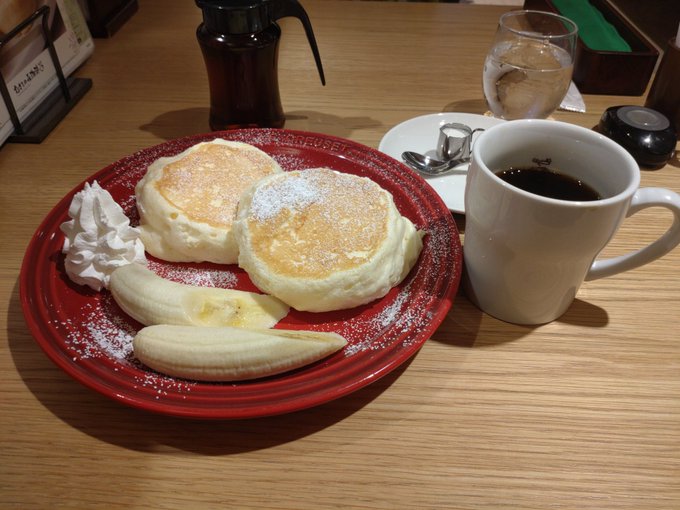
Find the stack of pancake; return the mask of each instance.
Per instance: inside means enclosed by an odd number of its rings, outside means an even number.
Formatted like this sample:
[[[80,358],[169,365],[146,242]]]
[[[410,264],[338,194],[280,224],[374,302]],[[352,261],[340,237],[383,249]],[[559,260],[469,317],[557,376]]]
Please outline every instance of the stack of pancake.
[[[261,291],[273,295],[298,310],[319,312],[355,307],[381,297],[404,279],[415,263],[422,248],[422,234],[397,210],[391,194],[369,179],[322,168],[283,172],[274,159],[251,145],[217,139],[211,142],[201,143],[172,158],[162,158],[153,163],[136,188],[137,203],[141,220],[140,231],[147,250],[152,256],[171,261],[238,263]]]

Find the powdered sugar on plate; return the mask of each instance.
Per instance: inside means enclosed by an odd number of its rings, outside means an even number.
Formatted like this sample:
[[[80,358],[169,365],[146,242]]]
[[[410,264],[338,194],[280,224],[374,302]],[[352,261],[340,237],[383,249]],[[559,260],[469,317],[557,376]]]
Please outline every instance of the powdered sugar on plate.
[[[259,186],[253,197],[251,208],[252,214],[256,220],[265,221],[278,215],[280,211],[287,209],[292,210],[303,209],[316,202],[323,200],[322,190],[317,184],[315,179],[310,179],[303,177],[310,174],[304,172],[297,174],[297,178],[278,179],[273,183],[266,186]],[[277,174],[281,176],[289,176],[292,174]]]
[[[238,276],[226,266],[222,269],[211,269],[179,265],[172,265],[165,263],[161,263],[153,260],[149,260],[148,267],[158,275],[169,280],[179,283],[196,286],[221,288],[232,289],[238,287]]]
[[[81,309],[82,315],[68,319],[62,323],[67,332],[65,344],[73,356],[74,361],[78,359],[87,359],[103,355],[117,362],[127,364],[131,363],[134,358],[132,352],[132,340],[137,330],[121,313],[108,292],[103,292],[100,299],[88,304]]]

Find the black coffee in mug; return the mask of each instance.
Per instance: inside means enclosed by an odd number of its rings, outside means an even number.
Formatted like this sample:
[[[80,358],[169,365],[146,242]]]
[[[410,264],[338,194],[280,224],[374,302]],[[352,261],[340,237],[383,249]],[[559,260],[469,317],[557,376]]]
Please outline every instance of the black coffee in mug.
[[[576,201],[593,201],[603,198],[594,188],[584,182],[544,166],[534,166],[521,168],[512,167],[495,172],[498,177],[510,184],[525,191],[553,199]]]

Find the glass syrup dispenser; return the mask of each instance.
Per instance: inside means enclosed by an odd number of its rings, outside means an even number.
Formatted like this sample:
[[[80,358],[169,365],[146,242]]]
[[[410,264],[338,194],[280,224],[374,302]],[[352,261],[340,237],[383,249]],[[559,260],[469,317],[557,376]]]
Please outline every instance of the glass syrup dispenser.
[[[218,130],[251,127],[268,127],[279,128],[284,125],[285,119],[281,103],[278,84],[278,53],[281,30],[276,21],[285,17],[296,17],[301,21],[311,47],[322,84],[326,83],[319,53],[309,18],[301,4],[296,0],[195,0],[203,13],[203,22],[197,27],[197,38],[203,54],[209,80],[210,100],[210,113],[209,122],[212,130]]]

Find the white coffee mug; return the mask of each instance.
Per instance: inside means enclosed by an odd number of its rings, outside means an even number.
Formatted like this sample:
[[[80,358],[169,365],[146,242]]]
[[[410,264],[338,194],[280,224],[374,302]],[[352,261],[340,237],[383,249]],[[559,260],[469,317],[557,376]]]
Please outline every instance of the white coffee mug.
[[[592,130],[557,121],[528,119],[501,123],[485,131],[474,144],[465,193],[466,222],[464,243],[465,287],[468,297],[482,310],[504,321],[519,324],[542,324],[557,319],[568,309],[583,281],[608,276],[646,264],[669,252],[680,243],[680,194],[661,188],[639,188],[640,170],[632,156],[616,143]],[[510,168],[532,167],[549,160],[552,169],[589,184],[603,197],[594,201],[572,201],[550,198],[525,191],[502,180],[495,173]],[[625,218],[643,209],[654,206],[666,208],[674,214],[673,224],[663,236],[641,249],[616,258],[595,260],[600,251],[606,246]]]

